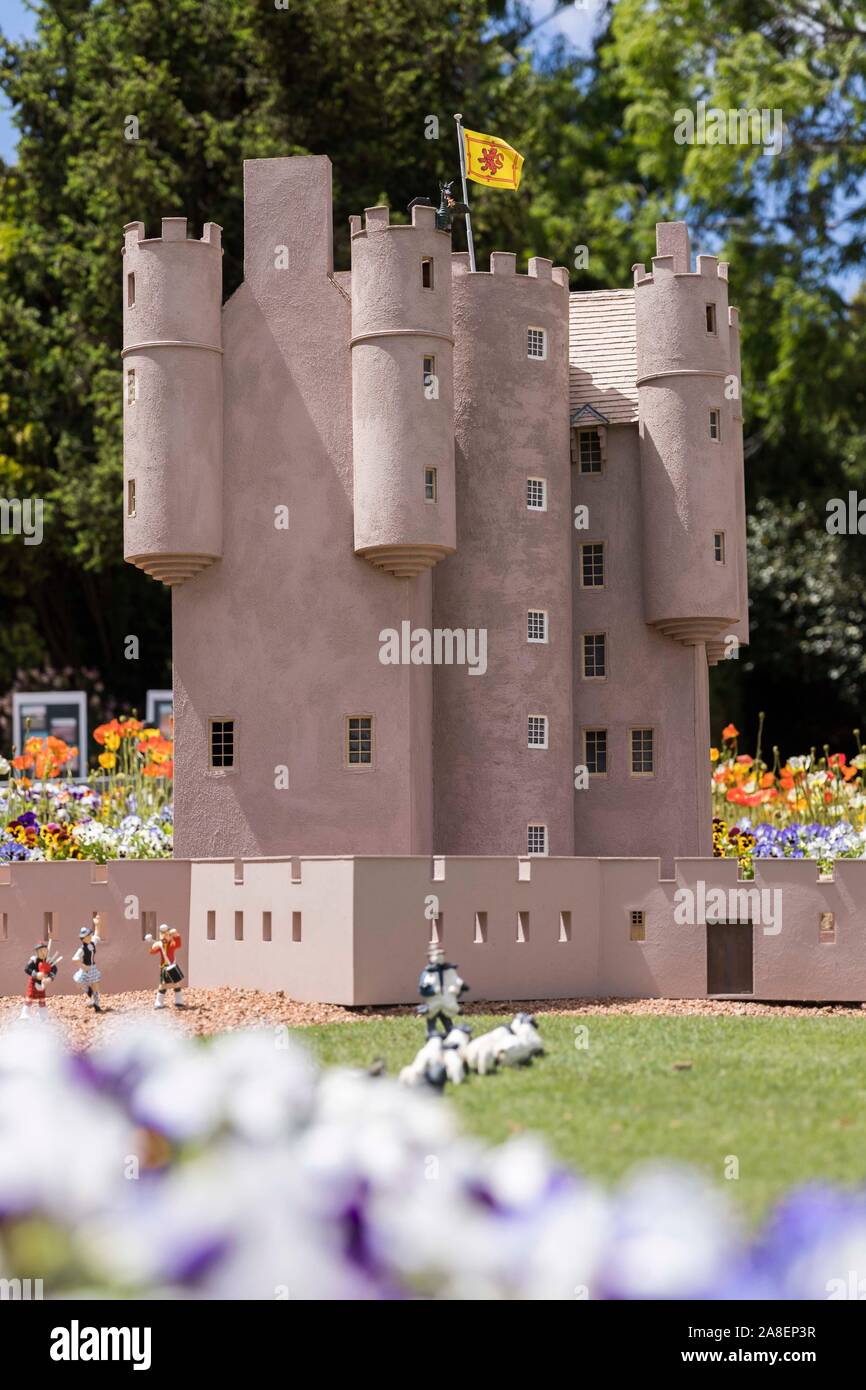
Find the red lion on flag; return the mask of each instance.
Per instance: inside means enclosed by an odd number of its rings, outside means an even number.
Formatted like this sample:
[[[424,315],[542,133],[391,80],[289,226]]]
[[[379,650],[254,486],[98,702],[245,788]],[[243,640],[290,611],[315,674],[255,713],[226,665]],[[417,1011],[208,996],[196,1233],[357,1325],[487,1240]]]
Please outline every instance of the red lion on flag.
[[[483,148],[479,162],[482,170],[493,177],[502,167],[504,163],[504,156],[500,150],[494,146],[487,148]]]

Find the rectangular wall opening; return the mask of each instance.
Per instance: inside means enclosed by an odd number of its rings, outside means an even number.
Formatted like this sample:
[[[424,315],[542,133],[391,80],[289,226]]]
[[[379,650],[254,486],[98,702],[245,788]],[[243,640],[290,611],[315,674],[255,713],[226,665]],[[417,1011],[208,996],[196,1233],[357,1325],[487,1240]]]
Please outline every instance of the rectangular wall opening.
[[[558,939],[559,943],[566,943],[571,941],[571,911],[561,911],[559,915],[559,934]]]
[[[206,939],[213,942],[216,938],[216,914],[215,910],[208,910],[206,922]]]
[[[272,915],[270,911],[264,911],[262,915],[262,940],[265,942],[272,942]]]
[[[728,922],[714,922],[706,924],[707,974],[707,995],[751,995],[753,991],[753,922],[732,921]]]
[[[142,941],[149,935],[156,938],[157,930],[156,911],[144,910],[141,914],[141,927]]]
[[[300,911],[292,911],[291,941],[297,943],[302,941],[302,915]]]
[[[523,944],[529,942],[530,922],[530,915],[528,911],[518,911],[517,916],[517,926],[516,939],[518,943]]]
[[[440,912],[437,917],[430,919],[429,926],[429,944],[433,945],[442,944],[444,935],[444,915]]]
[[[831,912],[822,912],[819,916],[819,944],[836,944],[836,939],[835,914]]]
[[[243,885],[244,881],[244,864],[242,859],[234,859],[234,881],[235,885]]]
[[[475,912],[474,940],[474,944],[485,944],[487,940],[487,920],[488,916],[487,912]]]
[[[242,941],[244,936],[243,927],[243,911],[235,911],[234,916],[234,939],[237,941]]]
[[[46,941],[52,941],[55,935],[55,915],[53,911],[45,911],[43,915],[43,936]]]
[[[8,941],[8,914],[3,911],[0,915],[0,941]]]
[[[91,863],[91,875],[90,880],[91,884],[100,884],[108,882],[108,864],[103,864]]]

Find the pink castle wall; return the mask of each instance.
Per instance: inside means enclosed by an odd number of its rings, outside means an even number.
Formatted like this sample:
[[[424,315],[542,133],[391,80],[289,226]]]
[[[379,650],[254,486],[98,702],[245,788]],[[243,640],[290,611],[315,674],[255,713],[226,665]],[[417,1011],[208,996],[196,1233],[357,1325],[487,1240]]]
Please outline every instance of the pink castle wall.
[[[126,556],[173,587],[177,850],[183,856],[523,853],[529,821],[547,824],[551,854],[653,853],[664,858],[710,850],[708,674],[725,631],[747,635],[740,406],[722,388],[739,366],[735,311],[728,311],[726,268],[703,256],[693,273],[685,226],[663,223],[651,275],[637,266],[634,288],[616,299],[633,317],[629,380],[603,381],[606,340],[583,386],[617,407],[603,475],[583,477],[570,465],[569,373],[582,375],[580,348],[569,365],[569,276],[540,257],[521,275],[510,253],[493,252],[489,270],[470,271],[428,208],[416,207],[407,225],[392,225],[386,207],[351,220],[352,273],[333,273],[330,163],[317,156],[245,164],[245,282],[219,313],[219,229],[209,224],[202,242],[187,241],[183,219],[166,219],[162,238],[143,238],[139,222],[127,228],[123,275],[136,271],[137,301],[125,314],[125,364],[136,363],[139,397],[125,408],[125,473],[136,482],[137,513],[126,521]],[[472,677],[465,667],[381,664],[380,632],[409,628],[486,630],[488,672]],[[573,788],[586,725],[608,729],[609,773],[582,792]],[[375,718],[372,767],[344,767],[344,719],[353,713]],[[234,719],[237,765],[230,770],[208,770],[208,718]],[[581,679],[581,634],[607,630],[609,677],[595,686]],[[579,544],[606,541],[607,582],[602,592],[580,589]],[[655,728],[657,769],[650,779],[629,773],[630,728]],[[527,609],[548,611],[549,643],[526,642]],[[527,715],[548,716],[548,749],[527,748]],[[526,479],[547,479],[547,511],[526,508]],[[547,330],[547,360],[527,358],[527,327]],[[425,355],[435,355],[439,394],[428,400],[421,370]],[[726,564],[711,563],[713,529],[727,533]],[[709,406],[723,413],[722,442],[708,443]],[[437,468],[438,501],[424,499],[424,467]],[[571,525],[576,503],[591,507],[587,532]],[[706,334],[705,302],[716,303],[718,332]],[[421,257],[434,261],[433,289],[422,285]],[[280,507],[290,509],[289,530],[274,525]]]
[[[0,994],[23,994],[23,967],[43,929],[44,911],[56,912],[56,939],[65,957],[54,992],[74,992],[72,955],[94,908],[106,914],[107,935],[99,956],[106,992],[154,988],[157,971],[142,942],[142,922],[125,917],[130,894],[141,908],[178,927],[186,941],[181,959],[191,985],[283,990],[292,998],[356,1005],[414,1002],[417,977],[425,958],[433,911],[447,956],[458,961],[475,999],[622,997],[702,998],[707,996],[707,927],[675,923],[676,890],[698,887],[781,892],[780,930],[753,926],[754,989],[747,997],[766,1000],[866,1000],[866,861],[840,861],[832,881],[820,879],[808,861],[760,861],[753,884],[738,882],[735,861],[677,859],[673,878],[660,878],[658,859],[393,856],[126,863],[108,865],[108,884],[91,883],[91,865],[80,863],[27,863],[8,866],[0,885]],[[632,910],[646,913],[646,941],[629,940],[629,914]],[[835,913],[835,943],[819,942],[819,916],[825,912]],[[518,941],[518,913],[523,913],[526,940]],[[484,941],[476,941],[478,916],[483,913]]]

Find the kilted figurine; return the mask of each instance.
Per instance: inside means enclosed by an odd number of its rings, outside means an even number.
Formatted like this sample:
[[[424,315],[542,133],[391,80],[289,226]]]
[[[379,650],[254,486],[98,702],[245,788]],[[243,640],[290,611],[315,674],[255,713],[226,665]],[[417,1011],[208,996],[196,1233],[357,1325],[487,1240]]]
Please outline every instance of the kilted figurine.
[[[175,957],[182,944],[181,938],[178,932],[163,923],[159,928],[159,940],[155,941],[149,933],[144,940],[150,944],[150,953],[160,957],[160,975],[154,1008],[160,1009],[165,1007],[165,996],[168,986],[173,987],[175,1007],[185,1008],[182,997],[181,983],[184,977],[180,967],[176,962]]]
[[[28,1018],[32,1016],[31,1011],[35,1004],[37,1007],[36,1017],[43,1017],[42,1011],[46,1004],[46,984],[56,977],[58,964],[62,957],[58,956],[48,959],[48,942],[38,942],[33,953],[25,967],[25,972],[29,978],[21,1018]]]
[[[100,943],[100,939],[94,927],[82,927],[79,934],[81,943],[72,960],[81,963],[73,976],[73,980],[82,987],[86,987],[86,994],[97,1013],[102,1012],[98,987],[101,973],[95,963],[97,947]]]
[[[417,1012],[425,1017],[428,1037],[437,1032],[437,1021],[441,1020],[445,1037],[453,1027],[453,1020],[460,1012],[460,996],[470,987],[460,978],[456,966],[445,961],[443,949],[437,944],[431,944],[428,951],[429,964],[421,972],[419,983],[419,992],[424,1002],[418,1006]]]

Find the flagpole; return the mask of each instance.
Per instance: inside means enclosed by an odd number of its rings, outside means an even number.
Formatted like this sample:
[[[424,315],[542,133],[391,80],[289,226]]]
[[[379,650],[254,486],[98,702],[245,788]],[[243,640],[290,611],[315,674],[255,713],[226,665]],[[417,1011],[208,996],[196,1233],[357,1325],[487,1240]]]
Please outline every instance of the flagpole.
[[[468,210],[469,206],[465,154],[465,145],[463,136],[462,113],[455,113],[454,118],[457,125],[457,132],[460,162],[463,201],[467,207],[465,217],[470,267],[470,272],[476,272],[476,267],[474,241],[471,222],[471,214]]]

